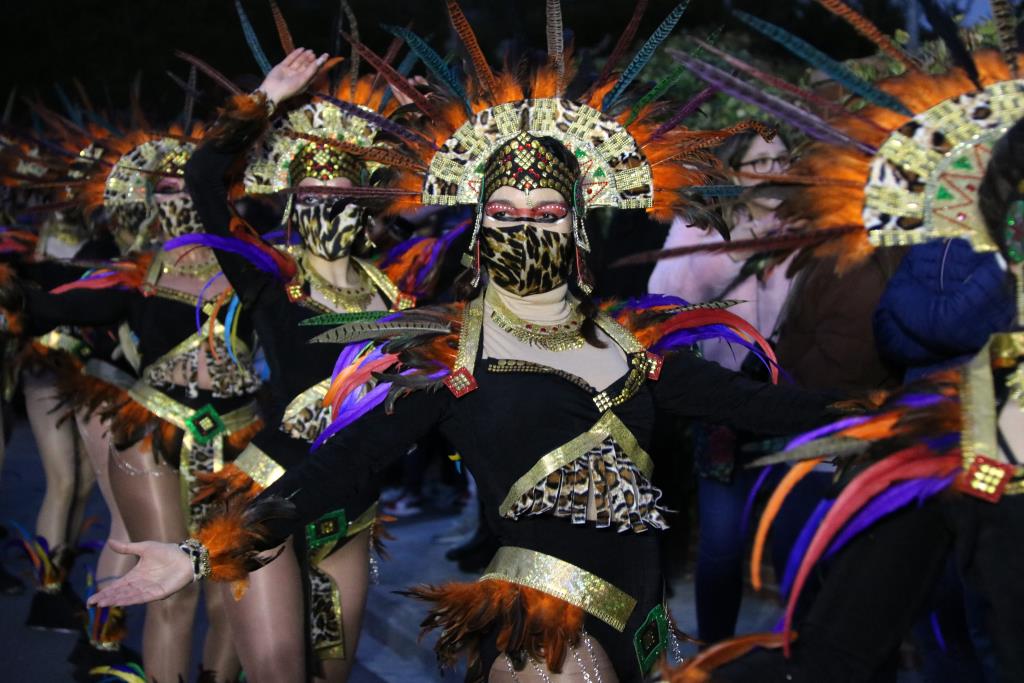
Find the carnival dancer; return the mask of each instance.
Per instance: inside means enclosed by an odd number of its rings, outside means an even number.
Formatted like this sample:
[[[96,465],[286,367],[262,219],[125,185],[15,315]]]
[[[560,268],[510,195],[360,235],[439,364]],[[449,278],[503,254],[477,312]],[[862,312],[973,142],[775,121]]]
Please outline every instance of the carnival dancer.
[[[720,310],[660,298],[602,313],[590,299],[583,220],[588,206],[646,208],[665,218],[685,203],[678,192],[705,180],[703,149],[735,132],[704,133],[656,124],[627,111],[612,118],[628,82],[683,13],[679,5],[619,79],[607,79],[579,101],[562,96],[572,74],[558,40],[551,45],[550,62],[524,87],[510,75],[491,72],[457,3],[448,8],[474,63],[475,81],[449,104],[428,101],[409,87],[410,99],[435,121],[426,141],[404,134],[428,163],[393,191],[397,206],[475,204],[477,209],[462,300],[453,305],[410,310],[372,323],[342,325],[321,335],[321,341],[345,343],[329,398],[335,419],[318,440],[319,450],[288,471],[245,508],[228,513],[183,544],[131,544],[122,549],[142,556],[136,570],[91,598],[96,606],[159,599],[205,575],[228,580],[242,579],[261,551],[279,547],[297,528],[359,495],[379,471],[428,431],[438,427],[470,467],[502,546],[479,582],[415,588],[410,593],[434,604],[425,626],[443,629],[437,652],[444,663],[468,654],[470,680],[546,680],[559,673],[603,680],[640,681],[664,650],[669,631],[657,554],[657,531],[667,523],[650,478],[653,465],[645,450],[656,410],[778,434],[817,424],[838,410],[827,397],[749,380],[672,346],[723,333],[748,347],[764,342],[748,324]],[[461,86],[431,49],[426,61],[452,89]],[[359,47],[365,59],[382,63],[367,47]],[[423,51],[426,43],[411,36],[407,42]]]

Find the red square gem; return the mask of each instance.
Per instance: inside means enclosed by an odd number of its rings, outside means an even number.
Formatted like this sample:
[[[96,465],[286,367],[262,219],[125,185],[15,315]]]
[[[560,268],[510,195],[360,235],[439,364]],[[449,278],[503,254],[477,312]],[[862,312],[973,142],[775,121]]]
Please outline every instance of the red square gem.
[[[652,380],[658,380],[662,370],[664,358],[654,353],[648,351],[645,353],[647,361],[647,377]]]
[[[452,393],[455,397],[460,398],[465,395],[478,388],[475,378],[464,366],[447,376],[444,380],[444,384]]]
[[[289,301],[293,302],[302,301],[305,297],[301,281],[296,279],[287,284],[285,288]]]
[[[402,292],[400,292],[395,299],[393,303],[393,310],[399,311],[414,308],[416,305],[417,300],[415,296]]]
[[[976,456],[968,469],[959,475],[954,484],[954,488],[963,493],[993,503],[997,502],[1002,496],[1014,473],[1014,466],[994,460],[984,456]]]

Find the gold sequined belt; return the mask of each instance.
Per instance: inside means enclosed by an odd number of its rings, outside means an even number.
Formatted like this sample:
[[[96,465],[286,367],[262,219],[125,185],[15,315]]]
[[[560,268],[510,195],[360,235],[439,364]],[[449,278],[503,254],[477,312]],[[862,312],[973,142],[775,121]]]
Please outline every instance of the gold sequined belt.
[[[521,547],[504,546],[498,550],[492,561],[479,580],[502,580],[531,588],[553,596],[579,608],[622,633],[636,603],[635,599],[605,580],[578,567],[555,557]]]
[[[76,356],[83,357],[89,355],[90,351],[89,347],[85,342],[70,334],[59,330],[53,330],[46,334],[37,337],[33,340],[42,346],[52,350],[62,351]]]
[[[284,474],[285,469],[254,443],[250,442],[234,461],[234,465],[241,470],[262,488],[266,489]]]

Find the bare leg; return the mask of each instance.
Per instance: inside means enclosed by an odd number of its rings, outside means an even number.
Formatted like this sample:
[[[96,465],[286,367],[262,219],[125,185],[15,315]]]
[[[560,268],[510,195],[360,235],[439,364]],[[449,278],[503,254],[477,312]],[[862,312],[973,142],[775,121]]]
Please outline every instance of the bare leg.
[[[302,583],[303,578],[290,540],[281,555],[264,567],[250,574],[248,587],[241,600],[235,601],[229,584],[221,587],[234,641],[248,681],[252,683],[303,683],[307,680],[304,672],[305,646]]]
[[[598,680],[608,683],[618,683],[618,679],[610,660],[599,642],[588,635],[584,637],[575,649],[569,649],[563,665],[561,673],[556,674],[549,671],[543,662],[528,661],[523,671],[514,671],[509,658],[500,653],[495,660],[488,675],[488,683],[542,683],[549,681],[556,683],[573,683]]]
[[[240,670],[240,664],[232,637],[232,629],[226,609],[226,603],[233,600],[232,596],[224,592],[222,586],[213,586],[206,584],[205,601],[209,625],[204,644],[202,669],[214,672],[216,681],[235,681]]]
[[[326,558],[317,566],[335,582],[341,598],[346,654],[345,659],[327,659],[322,661],[324,677],[314,679],[331,683],[345,683],[349,677],[355,659],[365,608],[369,576],[369,547],[370,533],[367,529],[350,540],[341,548]]]
[[[70,526],[76,491],[76,443],[73,423],[69,420],[57,427],[59,414],[53,411],[59,407],[52,374],[35,375],[24,373],[24,392],[29,423],[36,440],[46,481],[46,489],[37,519],[36,534],[46,539],[52,552],[69,544]]]
[[[130,539],[135,542],[148,540],[178,543],[188,536],[181,504],[180,479],[177,471],[155,460],[151,450],[140,443],[122,451],[112,451],[109,463],[109,479],[117,504],[123,515]],[[191,679],[189,664],[192,640],[192,628],[199,595],[198,584],[193,584],[164,600],[147,604],[143,635],[143,662],[148,679],[164,683]]]
[[[110,440],[108,427],[95,412],[91,417],[79,410],[75,417],[84,446],[85,453],[89,460],[104,501],[109,511],[111,521],[108,539],[124,542],[129,540],[128,532],[112,491],[108,473],[108,462],[110,451]],[[136,563],[134,556],[115,553],[105,544],[99,556],[96,572],[96,579],[100,582],[125,574]]]

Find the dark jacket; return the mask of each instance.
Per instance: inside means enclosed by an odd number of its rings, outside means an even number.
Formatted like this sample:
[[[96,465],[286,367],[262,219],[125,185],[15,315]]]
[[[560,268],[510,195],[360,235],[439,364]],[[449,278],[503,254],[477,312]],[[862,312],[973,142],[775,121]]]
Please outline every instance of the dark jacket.
[[[958,364],[969,358],[982,348],[993,333],[1010,329],[1015,315],[1014,289],[1012,279],[993,253],[976,253],[965,240],[956,239],[917,246],[909,251],[885,292],[875,315],[875,334],[882,358],[906,369],[906,379],[912,379],[933,370]]]

